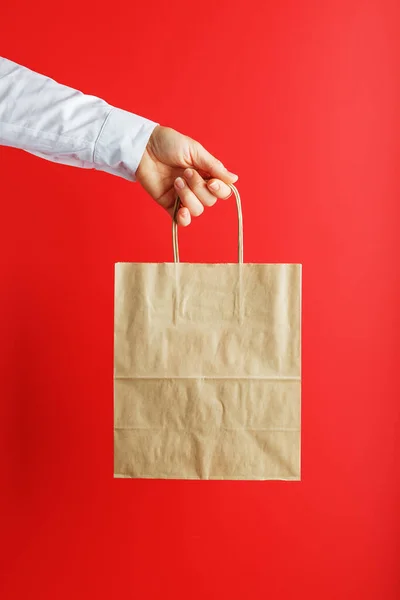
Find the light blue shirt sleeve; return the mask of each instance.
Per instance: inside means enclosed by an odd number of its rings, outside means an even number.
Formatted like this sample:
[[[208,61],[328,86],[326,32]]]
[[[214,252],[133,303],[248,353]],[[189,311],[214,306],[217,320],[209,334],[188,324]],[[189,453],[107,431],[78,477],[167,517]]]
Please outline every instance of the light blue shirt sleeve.
[[[0,57],[0,144],[20,149],[50,161],[78,167],[96,169],[134,181],[136,171],[152,132],[157,123],[127,111],[111,106],[103,100],[58,83],[52,79],[4,58]]]

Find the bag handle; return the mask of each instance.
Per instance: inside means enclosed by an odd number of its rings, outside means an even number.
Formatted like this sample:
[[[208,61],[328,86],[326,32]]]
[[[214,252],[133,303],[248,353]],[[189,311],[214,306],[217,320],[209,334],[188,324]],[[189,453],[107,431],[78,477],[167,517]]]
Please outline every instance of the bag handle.
[[[241,205],[241,201],[239,193],[236,187],[232,184],[228,184],[232,190],[236,200],[237,211],[238,217],[238,263],[243,264],[243,222]],[[178,225],[176,221],[177,213],[181,205],[179,195],[176,199],[174,209],[172,227],[173,250],[174,258],[174,262],[179,263]]]

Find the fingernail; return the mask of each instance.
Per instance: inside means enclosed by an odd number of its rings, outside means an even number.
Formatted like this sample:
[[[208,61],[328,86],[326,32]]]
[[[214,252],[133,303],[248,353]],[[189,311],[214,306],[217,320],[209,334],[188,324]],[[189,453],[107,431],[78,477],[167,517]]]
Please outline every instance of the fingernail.
[[[193,170],[188,168],[184,172],[184,176],[187,178],[191,178],[193,175]]]
[[[181,216],[186,219],[189,215],[189,212],[187,208],[185,208],[181,210]]]
[[[207,186],[210,188],[215,191],[218,191],[220,189],[220,185],[219,183],[214,181],[214,182],[211,183]]]
[[[184,180],[181,178],[177,178],[175,181],[175,186],[180,189],[183,189],[185,186]]]

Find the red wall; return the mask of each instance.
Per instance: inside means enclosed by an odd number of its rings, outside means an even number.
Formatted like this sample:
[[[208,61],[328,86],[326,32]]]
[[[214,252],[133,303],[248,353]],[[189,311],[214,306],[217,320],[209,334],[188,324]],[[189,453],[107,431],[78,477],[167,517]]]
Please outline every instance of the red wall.
[[[245,223],[245,260],[252,262],[303,262],[303,417],[302,482],[186,482],[113,480],[113,264],[117,261],[171,261],[171,223],[138,186],[108,175],[52,164],[17,150],[1,148],[0,293],[0,359],[1,531],[0,594],[2,598],[68,598],[209,599],[280,598],[390,600],[400,598],[400,401],[399,366],[400,88],[400,6],[396,0],[205,1],[199,6],[179,0],[139,4],[122,0],[109,4],[20,0],[3,8],[0,24],[1,53],[8,58],[197,138],[232,170],[239,173]],[[233,261],[236,255],[234,203],[219,204],[182,233],[181,258],[191,261]]]

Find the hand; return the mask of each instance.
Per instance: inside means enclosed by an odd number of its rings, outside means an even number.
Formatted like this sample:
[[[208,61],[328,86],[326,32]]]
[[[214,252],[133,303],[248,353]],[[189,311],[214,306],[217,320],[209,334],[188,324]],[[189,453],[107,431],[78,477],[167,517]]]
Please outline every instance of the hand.
[[[226,184],[235,183],[238,179],[237,175],[227,171],[223,165],[196,141],[170,128],[157,126],[152,133],[136,173],[136,179],[153,198],[160,205],[173,215],[176,196],[180,198],[182,205],[177,214],[177,225],[185,226],[189,225],[192,217],[198,216],[204,211],[204,207],[213,206],[219,197],[225,199],[231,195],[231,188]]]

